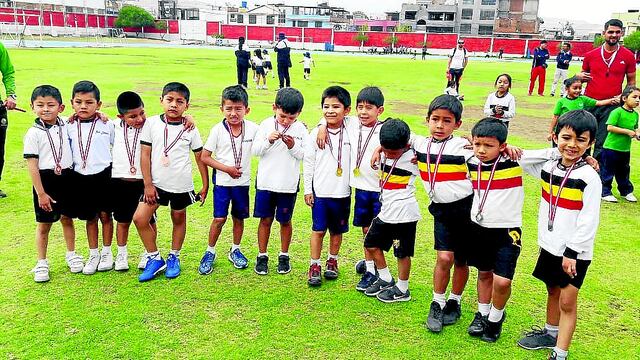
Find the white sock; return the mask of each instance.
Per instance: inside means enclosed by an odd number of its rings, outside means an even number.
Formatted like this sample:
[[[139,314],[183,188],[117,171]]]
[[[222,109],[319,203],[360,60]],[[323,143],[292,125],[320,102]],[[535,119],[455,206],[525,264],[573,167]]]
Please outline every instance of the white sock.
[[[452,292],[450,292],[449,295],[448,300],[454,299],[458,304],[460,304],[462,295],[461,294],[459,295],[455,294]]]
[[[434,290],[433,295],[433,301],[439,304],[442,310],[445,306],[446,302],[445,294],[443,292],[442,294],[436,293]]]
[[[123,246],[118,246],[117,248],[118,254],[124,254],[126,256],[128,252],[127,250],[127,246],[125,245]]]
[[[102,254],[110,253],[111,251],[111,247],[110,245],[108,246],[103,245],[102,250]]]
[[[391,282],[393,279],[388,268],[389,267],[386,267],[382,269],[378,269],[379,276],[382,280],[387,282]]]
[[[74,251],[67,251],[65,257],[65,259],[69,259],[71,257],[76,255],[76,252]]]
[[[334,255],[330,254],[328,255],[328,259],[333,259],[337,260],[338,259],[338,255]]]
[[[564,360],[567,358],[568,354],[568,350],[563,350],[556,346],[556,347],[553,348],[553,350],[556,354],[557,355],[556,359],[559,360]]]
[[[268,253],[266,252],[262,253],[260,253],[259,252],[258,257],[262,257],[263,256],[268,257]]]
[[[559,329],[559,326],[550,325],[549,323],[545,324],[545,329],[549,335],[554,336],[552,337],[557,338]]]
[[[320,259],[311,259],[310,261],[310,265],[319,265],[321,264]]]
[[[282,250],[279,254],[279,256],[284,256],[289,257],[289,253],[287,252],[282,252]]]
[[[147,252],[147,255],[149,259],[156,259],[154,258],[159,257],[159,251],[154,251],[156,252]]]
[[[396,284],[396,285],[401,292],[406,293],[408,290],[408,280],[398,280],[398,281]]]
[[[36,266],[41,265],[48,265],[48,261],[45,257],[45,259],[39,259],[37,262]]]
[[[366,269],[366,271],[370,273],[375,274],[375,263],[372,259],[371,261],[365,261]]]
[[[499,310],[492,305],[490,311],[488,318],[489,321],[495,323],[499,322],[503,317],[504,311],[504,309]]]
[[[172,254],[177,257],[179,257],[180,253],[180,250],[176,250],[172,249],[170,252],[170,254]]]
[[[478,301],[478,312],[480,312],[482,316],[488,316],[490,312],[491,308],[491,304],[487,304],[479,303]]]
[[[89,249],[90,256],[99,256],[99,252],[98,248],[94,249]]]
[[[240,245],[232,244],[231,249],[232,252],[237,249],[240,249]]]
[[[212,253],[212,254],[216,254],[215,247],[216,246],[207,246],[207,250],[205,251]]]

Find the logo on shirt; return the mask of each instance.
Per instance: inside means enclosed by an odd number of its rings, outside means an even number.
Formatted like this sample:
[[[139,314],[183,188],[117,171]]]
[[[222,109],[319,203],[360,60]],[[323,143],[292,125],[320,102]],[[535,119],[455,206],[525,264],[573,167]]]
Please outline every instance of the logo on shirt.
[[[393,241],[393,245],[394,249],[399,249],[400,247],[400,240],[398,239],[394,239]]]

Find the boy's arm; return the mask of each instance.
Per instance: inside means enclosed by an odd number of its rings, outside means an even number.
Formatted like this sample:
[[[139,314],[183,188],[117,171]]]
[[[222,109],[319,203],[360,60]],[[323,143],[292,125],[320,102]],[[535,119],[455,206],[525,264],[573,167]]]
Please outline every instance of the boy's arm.
[[[484,106],[484,115],[488,117],[495,115],[490,107],[491,104],[490,103],[491,96],[490,94],[487,98],[487,99]]]
[[[254,140],[252,147],[252,152],[254,156],[259,156],[259,157],[263,156],[268,149],[273,145],[273,142],[270,142],[268,138],[268,134],[264,131],[262,126],[261,126]]]
[[[157,191],[152,181],[151,170],[151,144],[141,143],[141,148],[140,161],[141,171],[143,176],[144,190],[144,194],[143,198],[144,202],[150,205],[155,205],[156,201],[158,197]]]
[[[199,193],[201,205],[204,204],[208,193],[209,183],[209,177],[207,165],[201,160],[202,154],[202,150],[195,150],[194,154],[197,166],[201,177],[202,183],[202,187]]]
[[[315,158],[316,154],[315,143],[310,141],[305,144],[304,152],[303,167],[304,196],[305,198],[305,203],[309,206],[313,206],[313,177],[315,166]]]
[[[583,206],[578,215],[576,226],[576,230],[573,234],[567,241],[566,248],[563,257],[563,269],[566,261],[567,260],[576,260],[579,254],[592,250],[594,245],[594,239],[599,225],[602,185],[601,181],[594,176],[593,180],[588,183],[584,190],[582,200]],[[575,262],[573,269],[575,271]],[[565,267],[565,272],[568,270]]]
[[[558,122],[559,115],[554,115],[550,124],[549,131],[549,133],[547,137],[547,140],[550,141],[553,139],[553,135],[555,134],[555,128]]]
[[[283,140],[289,149],[291,155],[298,160],[303,160],[305,153],[305,144],[310,141],[306,141],[308,136],[305,132],[302,132],[301,141],[296,141],[293,137],[286,135],[283,136]],[[290,148],[289,146],[290,142],[294,143]]]
[[[542,168],[547,161],[554,160],[560,158],[560,151],[556,148],[547,148],[549,149],[535,150],[525,150],[520,158],[519,163],[525,172],[536,178],[540,179]]]
[[[57,202],[49,196],[45,191],[40,176],[38,164],[39,164],[39,159],[35,157],[27,157],[27,165],[30,177],[38,198],[38,203],[39,207],[48,212],[52,211],[52,204]]]

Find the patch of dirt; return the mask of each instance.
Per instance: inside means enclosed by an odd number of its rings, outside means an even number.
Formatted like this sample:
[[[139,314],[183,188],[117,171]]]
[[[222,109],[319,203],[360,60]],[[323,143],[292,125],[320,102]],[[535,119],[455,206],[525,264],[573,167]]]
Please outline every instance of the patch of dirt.
[[[392,101],[387,104],[392,108],[394,112],[405,114],[412,114],[410,115],[422,114],[426,115],[427,109],[428,109],[427,104],[418,104],[406,102],[401,100],[399,101]]]
[[[539,141],[546,141],[547,132],[550,121],[548,118],[522,115],[516,115],[515,119],[510,122],[509,129],[509,133],[515,136],[524,138],[528,140]],[[482,107],[473,105],[464,107],[463,118],[463,123],[460,130],[463,134],[470,134],[472,127],[481,119],[485,117]]]
[[[135,84],[133,91],[139,93],[150,92],[154,92],[160,94],[164,85],[160,83],[156,82],[147,81],[143,81]]]
[[[522,102],[522,101],[517,104],[518,108],[537,110],[548,110],[552,112],[555,106],[555,103],[551,104],[540,103],[536,103]]]

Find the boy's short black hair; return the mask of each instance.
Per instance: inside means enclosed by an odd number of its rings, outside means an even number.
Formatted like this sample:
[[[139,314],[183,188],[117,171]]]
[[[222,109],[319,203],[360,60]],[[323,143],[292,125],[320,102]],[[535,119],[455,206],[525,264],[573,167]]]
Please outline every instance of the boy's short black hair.
[[[444,94],[438,96],[430,103],[428,111],[429,118],[435,110],[442,109],[450,111],[453,114],[456,121],[457,122],[461,121],[462,111],[463,113],[463,108],[462,104],[457,97],[450,95]]]
[[[180,94],[185,98],[188,103],[190,99],[190,91],[187,86],[179,82],[170,82],[164,86],[162,93],[162,97],[164,97],[167,93],[172,92],[176,92]]]
[[[246,90],[242,86],[238,85],[233,85],[235,86],[230,86],[225,88],[222,93],[221,100],[221,105],[224,105],[224,101],[238,102],[242,102],[245,107],[248,107],[248,94]]]
[[[587,131],[589,132],[590,142],[594,142],[597,128],[597,120],[591,113],[585,110],[574,110],[566,113],[559,117],[555,133],[557,137],[564,127],[572,129],[578,136]]]
[[[383,148],[391,150],[396,150],[405,148],[409,142],[410,136],[410,128],[405,122],[399,119],[391,118],[387,118],[382,125],[379,136],[380,140],[380,144]]]
[[[483,119],[476,123],[472,129],[472,137],[485,137],[496,138],[500,144],[506,143],[508,132],[507,128],[501,120],[494,118],[489,117]]]
[[[286,87],[281,89],[277,92],[274,104],[283,111],[288,114],[296,114],[302,111],[304,104],[304,100],[303,96],[299,90],[290,87]]]
[[[618,27],[622,29],[624,28],[623,22],[621,20],[617,19],[611,19],[605,23],[604,28],[605,32],[610,26]]]
[[[100,102],[100,92],[96,84],[92,82],[87,80],[77,82],[73,87],[72,92],[72,100],[76,94],[81,93],[92,93],[96,101]]]
[[[357,98],[356,104],[367,103],[379,107],[384,105],[384,96],[382,92],[378,87],[373,86],[369,86],[364,88],[358,93]]]
[[[145,106],[140,96],[136,93],[132,91],[125,91],[118,96],[116,103],[117,108],[120,115],[124,115],[129,111],[143,107]]]
[[[565,79],[563,83],[566,88],[568,88],[573,84],[577,82],[583,83],[582,82],[582,80],[576,76],[572,76],[571,78]]]
[[[560,45],[562,46],[566,46],[564,45],[568,46],[569,50],[570,49],[572,48],[572,44],[569,42],[564,42]]]
[[[55,87],[51,85],[41,85],[34,88],[31,97],[31,104],[39,97],[45,97],[49,96],[54,98],[59,104],[62,104],[62,97],[60,91]]]
[[[340,103],[342,103],[345,108],[351,107],[351,97],[349,92],[344,88],[340,86],[330,86],[323,91],[321,105],[323,105],[326,98],[332,97],[337,98]]]

